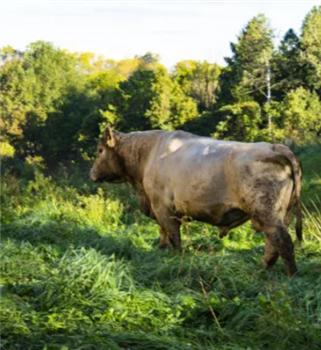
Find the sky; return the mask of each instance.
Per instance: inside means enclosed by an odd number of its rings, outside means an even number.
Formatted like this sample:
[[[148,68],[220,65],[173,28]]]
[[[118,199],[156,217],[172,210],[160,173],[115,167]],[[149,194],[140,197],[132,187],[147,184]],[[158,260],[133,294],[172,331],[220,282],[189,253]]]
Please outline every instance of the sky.
[[[287,30],[292,28],[299,34],[304,16],[316,5],[321,5],[321,1],[224,1],[219,2],[199,1],[101,1],[59,1],[55,0],[29,1],[1,0],[0,47],[10,45],[16,49],[23,51],[29,43],[39,40],[52,42],[56,46],[74,52],[93,52],[117,60],[142,55],[149,51],[160,55],[161,61],[167,68],[171,68],[179,61],[188,59],[209,61],[224,65],[224,57],[231,56],[230,42],[236,42],[239,33],[249,20],[258,14],[263,13],[270,19],[270,23],[276,34],[276,41],[281,39]]]

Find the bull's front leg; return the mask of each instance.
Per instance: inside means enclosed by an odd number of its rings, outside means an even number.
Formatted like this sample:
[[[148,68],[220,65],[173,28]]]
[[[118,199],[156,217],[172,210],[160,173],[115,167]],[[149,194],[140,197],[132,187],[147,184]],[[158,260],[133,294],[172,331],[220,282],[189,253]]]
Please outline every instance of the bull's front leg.
[[[170,246],[169,238],[167,233],[165,229],[164,228],[160,226],[159,230],[160,232],[161,240],[158,246],[159,249],[168,249]]]
[[[173,220],[172,222],[167,222],[166,224],[162,224],[165,226],[165,230],[168,236],[170,242],[174,250],[179,251],[181,250],[181,244],[180,227],[180,223]]]
[[[266,269],[270,269],[273,267],[277,260],[279,256],[279,254],[278,247],[274,245],[272,238],[268,235],[265,236],[265,241],[264,260],[264,266]]]
[[[181,245],[180,226],[181,224],[179,220],[175,218],[175,213],[164,207],[159,206],[155,207],[152,202],[152,208],[155,215],[157,221],[160,226],[161,242],[159,246],[161,248],[165,247],[170,242],[174,250],[181,250]]]

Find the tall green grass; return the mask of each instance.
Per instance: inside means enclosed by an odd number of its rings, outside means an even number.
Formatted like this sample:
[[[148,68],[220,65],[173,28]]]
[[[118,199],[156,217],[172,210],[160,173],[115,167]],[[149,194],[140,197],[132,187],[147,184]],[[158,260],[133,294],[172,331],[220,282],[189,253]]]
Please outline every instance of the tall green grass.
[[[139,212],[135,196],[130,187],[106,185],[100,187],[79,180],[74,176],[52,179],[37,171],[34,180],[18,179],[6,173],[2,178],[1,307],[1,348],[6,349],[60,349],[119,349],[206,349],[243,350],[272,349],[321,349],[321,201],[314,191],[321,188],[310,159],[314,154],[301,157],[309,166],[304,179],[304,245],[295,249],[299,274],[291,281],[285,274],[283,263],[279,261],[271,272],[262,269],[264,241],[262,234],[255,234],[248,224],[234,230],[223,240],[218,239],[217,230],[211,226],[199,223],[186,223],[183,228],[183,250],[180,254],[156,250],[159,239],[157,225]],[[291,226],[290,233],[294,236],[294,230]]]

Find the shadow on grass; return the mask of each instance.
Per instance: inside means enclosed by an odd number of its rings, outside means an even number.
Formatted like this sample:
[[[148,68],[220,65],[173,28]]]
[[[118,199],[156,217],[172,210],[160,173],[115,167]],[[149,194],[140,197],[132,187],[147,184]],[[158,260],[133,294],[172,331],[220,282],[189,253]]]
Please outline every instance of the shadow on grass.
[[[226,248],[223,255],[215,255],[215,251],[205,249],[207,241],[198,238],[192,241],[194,247],[199,246],[200,250],[186,251],[189,243],[185,242],[185,255],[159,251],[136,246],[127,232],[114,232],[103,237],[99,235],[98,231],[90,227],[76,227],[68,222],[24,220],[2,226],[2,239],[8,238],[17,242],[28,242],[40,252],[47,245],[57,250],[60,258],[67,250],[82,248],[91,248],[102,254],[130,262],[134,265],[134,269],[130,270],[134,281],[139,283],[138,294],[142,288],[156,288],[155,301],[159,297],[157,293],[161,290],[174,300],[177,293],[188,294],[191,301],[195,297],[195,306],[184,305],[182,312],[189,308],[190,316],[185,319],[180,331],[199,342],[215,344],[218,334],[211,311],[202,293],[199,281],[201,277],[215,312],[223,328],[232,333],[236,342],[240,340],[239,335],[232,330],[230,324],[239,324],[240,317],[248,314],[246,324],[239,326],[241,332],[253,332],[252,337],[257,341],[259,337],[255,335],[258,305],[264,308],[258,312],[268,317],[274,309],[273,300],[267,299],[261,300],[258,294],[265,291],[265,283],[270,294],[270,278],[266,272],[259,272],[259,262],[262,258],[262,247],[247,249],[234,249]],[[131,332],[107,333],[110,344],[106,345],[99,335],[103,331],[108,331],[108,326],[97,329],[92,326],[90,334],[77,327],[77,333],[81,333],[79,347],[87,343],[95,349],[117,348],[154,349],[185,349],[190,348],[178,338],[169,339],[159,336],[155,337],[139,328]],[[63,339],[59,339],[59,332],[48,335],[48,344],[54,342],[58,345],[70,345],[73,349],[73,340],[76,333],[70,334],[66,331],[61,331]],[[8,291],[21,298],[25,297],[32,298],[36,290],[34,285],[31,283],[23,285],[13,285],[16,289]],[[304,278],[307,285],[312,273],[317,280],[317,271],[313,271],[319,261],[315,260],[304,263]],[[283,266],[279,264],[274,274],[277,291],[282,289],[282,283],[287,282]],[[33,349],[43,349],[47,337],[42,334],[37,345],[35,340],[28,338],[16,349],[27,349],[26,344],[34,342]],[[298,279],[287,286],[293,294],[301,286]],[[296,317],[288,309],[281,309],[289,314],[290,321]],[[187,332],[197,329],[200,335],[195,337]],[[276,326],[273,333],[279,333]],[[202,344],[198,348],[207,348]],[[284,304],[280,299],[280,307]],[[287,349],[295,349],[290,345]],[[26,269],[34,268],[27,265]],[[292,335],[296,330],[290,331]],[[86,312],[91,315],[91,311]]]
[[[92,249],[105,256],[114,256],[115,259],[130,263],[132,267],[131,271],[134,281],[144,288],[153,288],[154,284],[170,293],[173,293],[188,286],[194,290],[200,292],[201,288],[199,280],[201,275],[204,280],[211,281],[210,286],[217,280],[213,276],[214,269],[219,268],[220,273],[224,273],[224,269],[231,265],[238,265],[242,268],[246,268],[245,264],[249,264],[254,268],[260,269],[260,265],[257,252],[252,250],[239,251],[230,249],[225,249],[222,241],[215,237],[197,237],[190,241],[185,237],[181,254],[171,251],[163,251],[156,248],[160,238],[149,238],[149,243],[144,242],[144,246],[140,247],[135,244],[135,239],[140,239],[135,232],[135,227],[131,227],[102,236],[93,227],[79,227],[67,222],[29,220],[17,221],[2,227],[2,239],[8,238],[18,243],[27,242],[40,251],[55,251],[56,259],[60,259],[66,252],[83,248]]]
[[[26,241],[38,248],[42,245],[50,245],[55,247],[62,254],[71,248],[92,248],[103,254],[108,255],[114,254],[117,258],[122,258],[128,260],[132,260],[134,255],[148,254],[148,251],[137,247],[132,242],[130,237],[122,235],[117,238],[117,234],[101,236],[94,228],[88,227],[76,227],[72,224],[67,222],[60,223],[48,220],[47,222],[37,221],[29,222],[17,221],[10,224],[2,225],[2,239],[9,238],[18,241]]]
[[[153,279],[153,269],[159,271],[159,264],[171,263],[171,273],[175,264],[182,274],[184,270],[184,265],[191,263],[189,260],[193,260],[196,256],[202,261],[202,257],[211,257],[212,263],[215,257],[229,261],[238,261],[241,263],[250,263],[256,266],[263,257],[263,245],[246,248],[241,248],[237,246],[237,240],[231,244],[225,246],[222,240],[214,236],[210,237],[183,237],[183,248],[181,253],[176,253],[170,250],[159,250],[157,246],[159,239],[158,237],[146,239],[145,246],[141,247],[134,243],[135,239],[139,236],[135,234],[135,227],[130,226],[125,229],[111,232],[103,236],[96,230],[90,226],[84,227],[80,227],[68,222],[58,222],[54,220],[32,220],[28,219],[17,221],[2,226],[2,239],[8,238],[20,242],[28,242],[38,249],[46,245],[53,247],[61,257],[68,249],[91,248],[104,255],[109,256],[113,255],[117,259],[133,262],[136,266],[148,264],[151,270],[148,277]],[[167,278],[163,274],[162,278]]]

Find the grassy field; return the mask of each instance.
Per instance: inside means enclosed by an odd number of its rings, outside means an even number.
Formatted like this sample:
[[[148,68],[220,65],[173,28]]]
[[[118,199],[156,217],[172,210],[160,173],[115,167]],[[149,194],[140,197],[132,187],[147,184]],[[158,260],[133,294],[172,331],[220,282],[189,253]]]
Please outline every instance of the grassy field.
[[[304,244],[300,247],[296,245],[296,256],[299,273],[292,281],[286,276],[283,264],[280,260],[270,273],[262,269],[264,241],[262,234],[255,234],[248,224],[236,229],[223,239],[218,239],[216,228],[200,223],[187,223],[183,229],[183,250],[181,254],[156,250],[159,239],[157,225],[139,212],[135,195],[129,187],[124,185],[95,185],[83,180],[76,172],[61,174],[52,179],[37,171],[34,179],[18,178],[7,173],[2,178],[1,317],[1,348],[23,350],[75,349],[82,350],[217,349],[233,350],[286,349],[321,349],[321,146],[298,150],[304,168],[303,199],[305,207],[304,224]],[[294,239],[294,228],[289,230]]]

